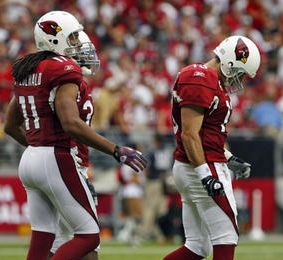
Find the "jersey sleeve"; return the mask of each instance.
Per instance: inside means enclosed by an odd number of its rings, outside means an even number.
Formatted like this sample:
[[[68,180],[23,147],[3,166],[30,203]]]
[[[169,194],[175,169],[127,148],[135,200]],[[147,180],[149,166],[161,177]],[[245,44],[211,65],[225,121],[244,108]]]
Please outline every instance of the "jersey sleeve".
[[[58,56],[60,57],[55,57],[49,61],[46,66],[50,67],[47,69],[49,73],[50,86],[55,87],[63,85],[63,84],[72,83],[77,85],[80,86],[82,81],[83,81],[83,77],[80,66],[73,61],[64,57]]]
[[[194,105],[200,106],[205,108],[209,108],[214,97],[217,87],[216,82],[218,82],[214,75],[206,69],[199,69],[195,68],[197,69],[186,70],[180,73],[178,83],[177,93],[180,99],[179,106]]]

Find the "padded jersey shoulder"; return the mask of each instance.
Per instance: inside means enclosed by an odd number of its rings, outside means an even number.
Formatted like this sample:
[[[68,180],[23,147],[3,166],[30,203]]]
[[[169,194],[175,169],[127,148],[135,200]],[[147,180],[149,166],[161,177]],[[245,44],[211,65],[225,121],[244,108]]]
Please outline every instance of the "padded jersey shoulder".
[[[40,65],[41,67],[45,67],[44,68],[45,73],[50,73],[61,74],[73,72],[81,73],[81,69],[79,65],[73,60],[67,57],[63,56],[57,56],[52,58],[44,60]]]
[[[73,60],[64,56],[58,56],[42,61],[39,66],[39,71],[42,71],[44,83],[52,87],[60,85],[67,83],[72,83],[76,84],[80,87],[82,80],[83,82],[83,77],[81,69],[79,65]]]
[[[212,89],[217,89],[218,85],[218,81],[219,81],[217,72],[216,71],[201,64],[192,64],[182,69],[179,75],[178,84],[181,85],[186,85],[203,86]]]

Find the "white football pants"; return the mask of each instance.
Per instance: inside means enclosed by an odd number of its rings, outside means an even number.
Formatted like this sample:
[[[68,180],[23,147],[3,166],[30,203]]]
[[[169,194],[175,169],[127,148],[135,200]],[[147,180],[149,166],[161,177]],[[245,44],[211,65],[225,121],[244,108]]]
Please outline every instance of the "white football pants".
[[[19,167],[19,176],[26,190],[27,194],[30,221],[33,230],[52,233],[55,234],[58,227],[58,216],[61,214],[75,234],[90,234],[99,232],[96,209],[90,192],[83,178],[77,169],[75,161],[70,152],[59,148],[49,147],[35,147],[29,146],[23,153]]]
[[[207,192],[204,188],[199,177],[191,165],[177,161],[175,161],[173,168],[173,176],[178,190],[181,195],[182,203],[182,217],[186,240],[185,246],[195,253],[206,258],[211,253],[213,245],[228,244],[237,244],[238,240],[238,230],[236,217],[237,215],[236,205],[233,193],[229,169],[225,163],[215,163],[210,165],[213,176],[218,176],[218,178],[223,184],[226,196],[220,196],[212,197],[208,196]]]

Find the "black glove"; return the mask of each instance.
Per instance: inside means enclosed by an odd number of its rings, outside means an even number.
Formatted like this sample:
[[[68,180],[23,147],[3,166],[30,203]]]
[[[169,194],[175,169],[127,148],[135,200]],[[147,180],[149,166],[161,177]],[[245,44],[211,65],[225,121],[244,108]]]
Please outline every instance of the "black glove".
[[[231,156],[228,161],[228,168],[233,172],[236,179],[244,179],[249,178],[251,170],[251,164],[250,164],[239,158],[235,156]]]
[[[137,172],[144,170],[145,166],[146,168],[147,163],[146,159],[142,156],[142,153],[129,147],[122,147],[116,146],[114,151],[113,156],[119,163],[122,163],[127,165]]]
[[[209,175],[201,180],[204,188],[207,190],[209,196],[225,195],[225,194],[222,182],[212,177],[214,176]]]

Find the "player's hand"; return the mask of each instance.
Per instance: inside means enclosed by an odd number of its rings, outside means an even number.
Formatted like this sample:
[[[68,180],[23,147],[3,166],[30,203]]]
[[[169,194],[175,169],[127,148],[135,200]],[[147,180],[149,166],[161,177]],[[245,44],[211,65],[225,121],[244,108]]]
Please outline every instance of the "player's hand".
[[[209,175],[201,180],[202,183],[204,188],[206,189],[209,196],[225,195],[223,194],[225,194],[222,182],[221,182],[213,177],[214,176]]]
[[[245,179],[250,177],[251,168],[251,164],[250,164],[239,158],[235,156],[231,156],[228,161],[228,168],[233,172],[236,179]]]
[[[116,146],[114,151],[113,156],[118,162],[125,164],[129,166],[134,170],[137,172],[142,171],[143,171],[147,164],[147,162],[145,158],[143,157],[142,153],[129,147],[122,147]]]

